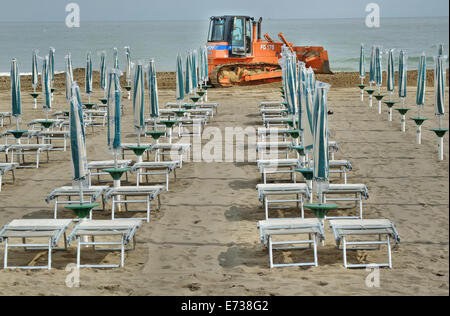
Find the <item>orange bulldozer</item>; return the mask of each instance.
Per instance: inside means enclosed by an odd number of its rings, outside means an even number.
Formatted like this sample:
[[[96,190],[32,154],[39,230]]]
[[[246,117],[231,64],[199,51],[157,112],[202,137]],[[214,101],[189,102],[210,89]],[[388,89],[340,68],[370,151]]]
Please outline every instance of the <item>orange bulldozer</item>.
[[[262,17],[257,22],[253,17],[243,16],[222,16],[218,17],[211,17],[207,45],[210,83],[215,87],[229,87],[235,85],[251,85],[275,82],[281,80],[282,73],[278,61],[281,56],[282,45],[288,46],[291,51],[296,53],[298,60],[304,62],[307,67],[312,67],[315,73],[326,74],[332,74],[330,69],[327,51],[322,47],[314,47],[310,46],[298,47],[287,41],[282,33],[278,33],[279,42],[272,40],[268,34],[264,34],[264,41],[261,37],[261,31]]]

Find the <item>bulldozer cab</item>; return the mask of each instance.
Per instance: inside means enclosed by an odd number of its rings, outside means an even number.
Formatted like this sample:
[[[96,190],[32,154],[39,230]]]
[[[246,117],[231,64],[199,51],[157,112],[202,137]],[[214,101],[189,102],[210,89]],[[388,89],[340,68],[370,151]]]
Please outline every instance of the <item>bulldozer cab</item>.
[[[222,16],[220,17],[211,17],[208,39],[208,42],[213,43],[226,43],[226,47],[228,51],[229,57],[244,57],[252,54],[252,24],[253,18],[245,16]]]

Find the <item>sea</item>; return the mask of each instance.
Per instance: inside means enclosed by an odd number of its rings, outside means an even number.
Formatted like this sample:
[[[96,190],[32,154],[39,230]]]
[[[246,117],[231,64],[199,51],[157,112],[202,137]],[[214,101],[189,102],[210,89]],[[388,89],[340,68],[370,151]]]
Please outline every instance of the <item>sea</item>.
[[[11,58],[17,58],[20,72],[24,74],[31,73],[31,63],[32,51],[37,49],[40,57],[47,55],[50,47],[55,48],[55,67],[57,72],[64,71],[64,57],[70,52],[74,68],[85,67],[86,53],[92,52],[94,69],[99,69],[100,53],[104,50],[107,54],[107,63],[112,66],[112,54],[114,46],[119,49],[121,66],[124,70],[125,60],[124,46],[131,46],[132,60],[146,60],[154,58],[158,71],[175,71],[176,57],[178,53],[185,54],[188,50],[195,49],[206,43],[209,23],[209,18],[202,21],[95,22],[81,22],[80,28],[67,28],[64,22],[0,22],[0,75],[9,75]],[[288,40],[298,46],[323,46],[328,52],[332,72],[349,72],[358,71],[359,56],[361,43],[365,44],[367,57],[370,53],[370,47],[375,44],[387,49],[394,48],[398,54],[400,50],[406,50],[408,57],[408,69],[417,69],[420,55],[424,52],[427,57],[427,68],[433,68],[433,58],[437,53],[439,44],[443,44],[448,55],[449,25],[449,17],[422,17],[420,18],[382,18],[378,28],[368,28],[363,19],[286,19],[282,20],[264,19],[262,26],[262,34],[268,33],[273,39],[277,39],[277,33],[282,32]]]

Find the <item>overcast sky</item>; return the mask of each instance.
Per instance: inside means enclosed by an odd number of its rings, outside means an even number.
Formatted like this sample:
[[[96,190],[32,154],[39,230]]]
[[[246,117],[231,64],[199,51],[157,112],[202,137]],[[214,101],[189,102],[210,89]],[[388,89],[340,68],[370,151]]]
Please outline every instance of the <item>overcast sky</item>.
[[[72,2],[79,3],[82,21],[114,21],[181,20],[185,19],[194,20],[204,20],[213,15],[235,14],[255,16],[262,16],[268,18],[364,18],[366,14],[365,9],[367,4],[373,2],[379,4],[381,11],[381,18],[388,17],[448,16],[449,6],[449,0],[318,0],[227,0],[223,1],[213,0],[71,0],[0,0],[0,22],[9,21],[59,21],[64,22],[66,16],[65,5]]]

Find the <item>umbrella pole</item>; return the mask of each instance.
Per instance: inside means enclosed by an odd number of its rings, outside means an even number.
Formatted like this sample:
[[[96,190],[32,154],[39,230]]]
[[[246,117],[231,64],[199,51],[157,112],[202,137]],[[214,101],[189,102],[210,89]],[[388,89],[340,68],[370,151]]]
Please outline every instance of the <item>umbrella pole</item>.
[[[402,115],[401,118],[401,131],[404,132],[406,131],[406,115]],[[405,104],[405,98],[402,98],[402,108],[404,108]]]

